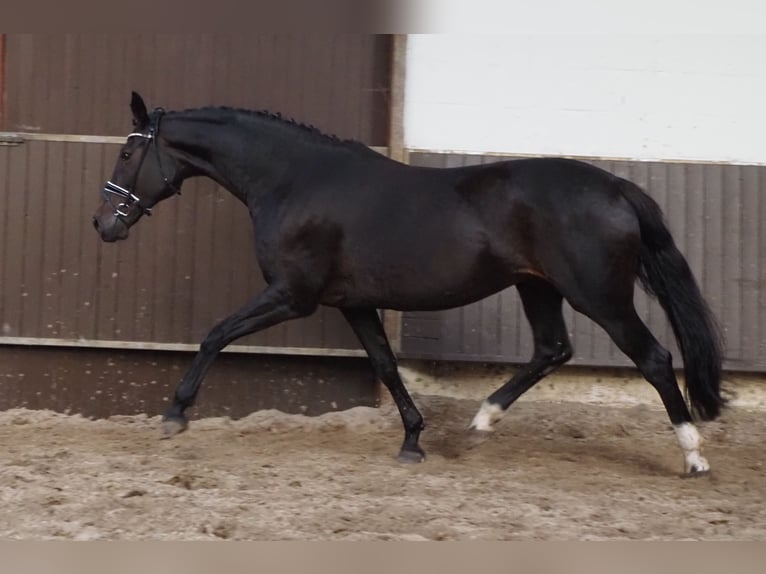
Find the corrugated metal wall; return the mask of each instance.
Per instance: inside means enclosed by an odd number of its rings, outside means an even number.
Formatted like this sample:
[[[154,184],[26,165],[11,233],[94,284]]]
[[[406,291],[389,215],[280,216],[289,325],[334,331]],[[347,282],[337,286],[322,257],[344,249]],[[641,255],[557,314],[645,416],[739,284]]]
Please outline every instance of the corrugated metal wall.
[[[346,34],[8,34],[5,43],[6,108],[1,128],[8,132],[37,133],[41,139],[0,148],[0,291],[1,343],[70,343],[96,346],[116,342],[147,346],[196,345],[216,322],[237,309],[263,287],[252,244],[251,225],[245,209],[210,181],[189,181],[182,196],[159,205],[154,218],[140,222],[128,242],[102,245],[89,220],[100,201],[99,190],[112,171],[118,148],[107,136],[122,136],[130,130],[130,91],[140,91],[149,105],[175,109],[207,105],[224,105],[278,111],[337,135],[380,147],[387,145],[391,36]],[[359,345],[337,310],[322,310],[313,317],[281,325],[238,342],[240,348],[305,352],[308,348],[355,355]],[[89,142],[68,141],[73,134],[89,135]]]
[[[5,98],[5,57],[4,53],[5,47],[5,34],[0,33],[0,129],[2,129],[4,122]]]
[[[89,220],[100,201],[99,190],[117,155],[119,144],[30,141],[18,146],[0,146],[0,202],[4,207],[0,221],[0,310],[3,337],[72,340],[124,341],[162,343],[198,343],[215,322],[237,309],[263,287],[252,244],[248,212],[226,192],[206,180],[191,180],[184,188],[183,195],[158,205],[155,216],[136,225],[128,241],[112,244],[101,243]],[[305,320],[290,322],[240,341],[243,345],[348,349],[357,347],[353,333],[336,310],[326,309]]]
[[[766,370],[766,167],[726,165],[611,161],[592,161],[596,165],[641,185],[660,203],[679,248],[685,255],[722,327],[726,340],[726,367],[735,370]],[[531,334],[515,289],[511,289],[461,309],[435,313],[406,313],[403,318],[402,354],[409,357],[520,362],[528,360],[532,353]],[[599,326],[566,306],[565,316],[575,348],[575,364],[627,366],[629,361],[614,345]],[[636,298],[638,310],[656,336],[674,352],[676,366],[682,364],[669,325],[660,306],[639,290]],[[443,154],[411,153],[412,164],[439,167],[459,166],[496,161],[498,157]]]
[[[194,354],[186,352],[117,349],[68,348],[0,345],[0,411],[12,408],[47,409],[93,417],[103,417],[118,414],[160,413],[182,375],[189,367]],[[366,358],[344,358],[340,360],[334,357],[224,353],[216,359],[214,368],[206,375],[201,399],[190,413],[193,418],[213,416],[242,417],[256,410],[272,408],[286,412],[312,415],[359,406],[374,406],[379,398],[374,376]]]
[[[117,144],[56,141],[29,141],[19,146],[0,146],[0,200],[4,206],[0,219],[0,340],[37,340],[95,342],[125,341],[148,345],[196,344],[216,321],[232,311],[260,288],[246,212],[212,183],[191,182],[183,195],[160,206],[154,218],[141,222],[128,242],[112,245],[101,244],[88,222],[98,200],[98,190],[111,170]],[[6,107],[2,126],[9,131],[103,135],[123,135],[129,126],[127,103],[132,88],[142,92],[149,104],[175,109],[212,103],[279,110],[333,133],[381,146],[387,143],[391,38],[384,36],[354,35],[66,34],[11,35],[6,36]],[[745,370],[766,368],[766,236],[765,167],[623,162],[593,162],[645,186],[662,204],[675,236],[726,332],[728,368]],[[402,347],[403,356],[517,362],[529,358],[532,338],[513,289],[476,304],[444,313],[405,313]],[[335,310],[325,310],[309,319],[278,326],[241,342],[248,345],[278,349],[309,348],[356,352],[356,340]],[[628,362],[593,322],[567,309],[566,314],[580,364],[622,365]],[[636,303],[655,333],[675,350],[665,317],[658,306],[639,293]],[[488,157],[411,153],[412,164],[443,166],[485,162],[496,158]]]
[[[214,104],[277,111],[346,138],[354,138],[371,145],[386,146],[391,42],[390,36],[362,34],[108,34],[8,34],[6,38],[6,91],[5,130],[47,133],[123,135],[129,126],[128,104],[131,90],[139,91],[150,106],[180,109]]]

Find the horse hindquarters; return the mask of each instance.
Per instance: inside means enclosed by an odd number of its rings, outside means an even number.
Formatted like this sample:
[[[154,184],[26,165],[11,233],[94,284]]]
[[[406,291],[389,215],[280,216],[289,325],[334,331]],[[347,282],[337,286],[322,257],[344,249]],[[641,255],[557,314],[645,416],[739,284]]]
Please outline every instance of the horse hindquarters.
[[[692,418],[677,382],[672,366],[671,354],[658,342],[637,314],[633,301],[635,281],[646,267],[648,212],[636,212],[633,201],[604,203],[596,217],[597,223],[578,230],[574,230],[568,257],[563,258],[559,276],[556,283],[573,308],[589,317],[606,330],[614,342],[636,365],[644,377],[658,392],[677,434],[685,459],[685,469],[688,474],[700,474],[710,470],[707,461],[701,456],[699,435],[692,423]],[[677,298],[688,296],[693,300],[693,290],[688,281],[679,279],[678,272],[671,272],[665,267],[667,273],[666,286],[670,283]],[[651,224],[663,230],[669,240],[669,233],[662,223],[660,214],[659,224],[655,216],[651,220]],[[663,295],[659,300],[667,310],[677,304]],[[624,232],[620,232],[621,223],[614,225],[615,220],[626,223]],[[647,202],[656,205],[650,198],[641,192]],[[671,323],[678,320],[669,312]],[[653,216],[660,213],[658,206]],[[715,349],[710,352],[716,357]]]
[[[699,435],[692,424],[692,418],[675,377],[670,353],[661,346],[637,314],[633,302],[635,281],[646,267],[651,286],[673,290],[673,297],[661,296],[661,303],[680,317],[678,300],[686,293],[694,300],[694,286],[684,275],[669,269],[662,262],[661,280],[657,280],[656,262],[646,260],[652,255],[652,241],[661,243],[660,225],[650,210],[636,208],[630,198],[624,197],[613,176],[588,170],[572,172],[587,184],[577,192],[572,186],[535,187],[521,189],[525,205],[531,205],[521,222],[517,216],[514,222],[523,224],[512,246],[536,263],[533,272],[539,272],[576,309],[604,328],[617,345],[636,365],[644,377],[657,391],[675,428],[684,455],[686,472],[692,474],[708,472],[710,466],[701,455]],[[536,357],[521,369],[515,378],[489,398],[474,420],[474,429],[488,429],[506,406],[558,364],[551,353],[539,353],[543,360],[538,360],[538,333],[536,329]],[[666,241],[662,246],[673,254],[678,251]],[[547,325],[557,324],[549,310]],[[535,324],[534,316],[527,312],[530,323]]]

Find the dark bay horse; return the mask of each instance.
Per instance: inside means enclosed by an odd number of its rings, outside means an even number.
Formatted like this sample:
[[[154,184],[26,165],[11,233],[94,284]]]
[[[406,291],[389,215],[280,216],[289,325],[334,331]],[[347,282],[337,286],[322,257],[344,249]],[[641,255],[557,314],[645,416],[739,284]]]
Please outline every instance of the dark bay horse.
[[[404,387],[376,309],[437,310],[468,304],[515,284],[534,336],[534,357],[484,402],[470,426],[477,434],[486,431],[519,396],[573,355],[562,314],[562,299],[603,327],[658,392],[679,440],[688,474],[706,473],[710,467],[700,452],[700,438],[673,371],[670,353],[660,345],[636,313],[633,301],[635,279],[657,298],[666,312],[682,352],[690,410],[704,420],[715,419],[724,403],[720,394],[721,352],[718,331],[685,259],[674,244],[657,203],[634,184],[583,162],[555,158],[522,159],[454,169],[417,168],[390,160],[357,142],[343,141],[269,113],[220,108],[149,112],[140,96],[134,93],[131,101],[134,129],[122,148],[93,222],[103,241],[125,240],[132,226],[157,203],[177,193],[184,180],[200,175],[212,178],[247,206],[253,223],[257,256],[267,287],[242,308],[215,326],[203,342],[164,416],[163,431],[166,438],[187,428],[185,410],[193,404],[202,380],[218,352],[238,338],[291,319],[311,315],[320,304],[339,308],[364,346],[377,376],[390,391],[402,417],[405,436],[398,459],[419,462],[425,457],[418,443],[424,420]]]

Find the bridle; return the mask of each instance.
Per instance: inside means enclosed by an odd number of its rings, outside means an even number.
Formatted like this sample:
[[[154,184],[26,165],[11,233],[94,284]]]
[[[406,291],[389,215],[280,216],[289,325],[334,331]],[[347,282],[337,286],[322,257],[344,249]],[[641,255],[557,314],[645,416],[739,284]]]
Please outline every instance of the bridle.
[[[107,181],[102,191],[103,198],[113,208],[115,217],[127,217],[132,207],[137,207],[143,215],[151,216],[151,209],[140,204],[140,198],[129,189],[118,185],[111,181]],[[135,189],[136,183],[149,149],[153,139],[159,170],[166,187],[172,189],[175,193],[180,194],[180,189],[172,183],[164,173],[157,139],[160,121],[164,113],[163,108],[158,108],[153,111],[158,115],[154,125],[150,126],[147,133],[135,132],[128,134],[127,141],[132,137],[139,137],[149,140],[149,144],[144,147],[141,159],[134,176],[131,189]],[[115,206],[111,199],[114,194],[123,200]]]

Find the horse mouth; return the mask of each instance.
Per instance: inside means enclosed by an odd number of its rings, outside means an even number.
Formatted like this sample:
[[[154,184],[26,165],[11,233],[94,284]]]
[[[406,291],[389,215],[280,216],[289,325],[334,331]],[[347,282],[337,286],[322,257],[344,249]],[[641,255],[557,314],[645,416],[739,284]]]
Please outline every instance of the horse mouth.
[[[127,239],[129,235],[128,226],[118,219],[114,220],[111,225],[105,226],[100,223],[99,219],[94,217],[93,222],[93,226],[99,234],[101,240],[108,243],[112,243]]]

